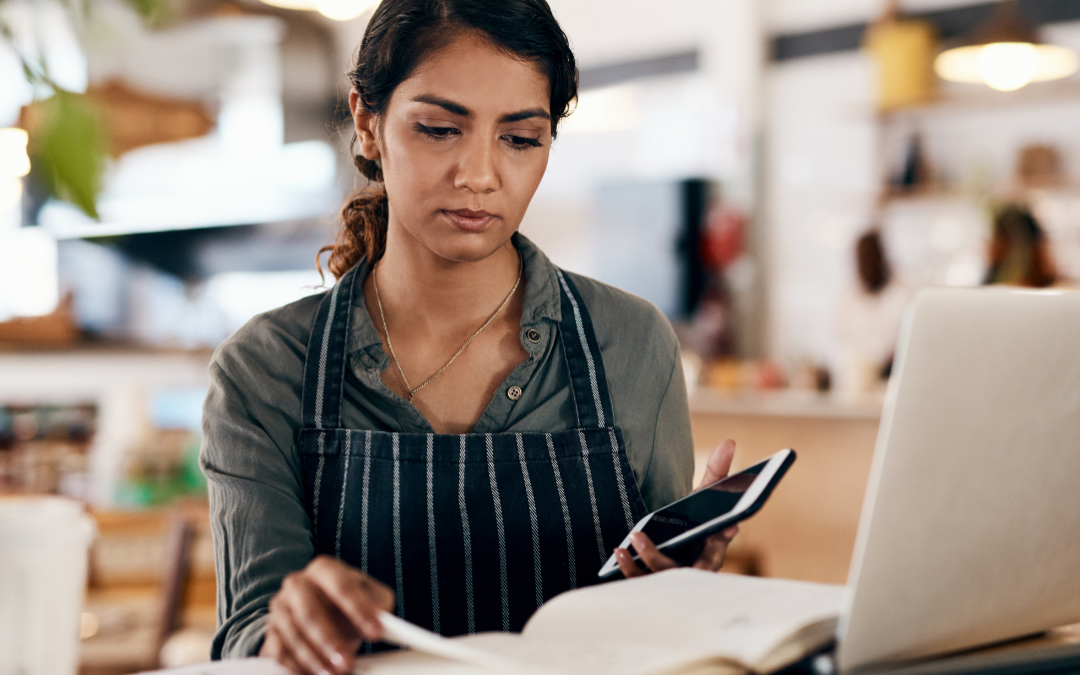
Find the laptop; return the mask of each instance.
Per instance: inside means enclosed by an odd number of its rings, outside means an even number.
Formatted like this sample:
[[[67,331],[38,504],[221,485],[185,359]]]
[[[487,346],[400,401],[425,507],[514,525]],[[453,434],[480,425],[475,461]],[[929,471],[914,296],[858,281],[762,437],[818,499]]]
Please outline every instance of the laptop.
[[[987,288],[979,289],[934,289],[921,292],[908,310],[901,333],[893,377],[889,385],[848,583],[848,596],[838,629],[837,666],[842,673],[937,655],[1018,637],[1080,620],[1080,292]]]

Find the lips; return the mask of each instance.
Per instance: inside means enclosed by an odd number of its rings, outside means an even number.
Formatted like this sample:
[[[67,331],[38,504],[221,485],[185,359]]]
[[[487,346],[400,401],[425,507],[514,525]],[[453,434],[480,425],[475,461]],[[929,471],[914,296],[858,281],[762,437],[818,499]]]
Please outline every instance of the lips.
[[[470,232],[478,232],[484,229],[498,217],[485,211],[475,211],[468,209],[460,209],[458,210],[444,210],[440,212],[454,225],[460,229]]]

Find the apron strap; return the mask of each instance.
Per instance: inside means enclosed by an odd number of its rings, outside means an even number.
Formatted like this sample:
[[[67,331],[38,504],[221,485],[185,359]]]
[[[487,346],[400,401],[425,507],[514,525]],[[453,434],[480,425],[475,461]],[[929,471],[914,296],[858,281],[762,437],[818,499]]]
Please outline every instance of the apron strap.
[[[614,426],[614,421],[603,362],[590,317],[584,302],[573,283],[560,268],[555,269],[560,284],[562,316],[560,330],[572,388],[579,428],[592,428]]]
[[[346,358],[346,345],[349,334],[350,317],[354,285],[359,265],[355,265],[342,276],[321,302],[308,343],[302,398],[302,423],[305,428],[331,429],[341,427],[341,405]]]
[[[305,428],[332,429],[341,427],[341,406],[352,301],[358,266],[353,266],[322,300],[313,325],[308,345],[302,399],[302,423]],[[562,318],[560,328],[579,428],[599,428],[615,426],[603,362],[588,310],[573,282],[559,268],[555,269],[561,288]]]

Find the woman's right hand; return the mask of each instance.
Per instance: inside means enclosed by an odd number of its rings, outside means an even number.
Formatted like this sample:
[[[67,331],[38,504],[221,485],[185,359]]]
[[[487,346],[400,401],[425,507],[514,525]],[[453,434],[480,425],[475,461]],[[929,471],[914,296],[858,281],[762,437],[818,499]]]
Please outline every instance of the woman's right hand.
[[[332,557],[318,556],[302,570],[286,576],[280,590],[269,603],[270,612],[263,645],[258,655],[274,659],[298,675],[343,675],[351,671],[356,652],[363,641],[375,642],[383,638],[383,628],[378,618],[379,610],[392,611],[395,601],[393,591],[378,581]]]

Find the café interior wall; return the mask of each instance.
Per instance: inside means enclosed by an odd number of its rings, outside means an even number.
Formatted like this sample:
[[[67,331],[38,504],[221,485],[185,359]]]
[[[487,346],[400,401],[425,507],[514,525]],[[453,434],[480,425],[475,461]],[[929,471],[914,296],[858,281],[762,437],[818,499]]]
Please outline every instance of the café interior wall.
[[[768,318],[770,355],[781,360],[809,360],[827,364],[835,355],[831,325],[836,299],[851,275],[847,252],[852,236],[868,221],[878,185],[874,162],[873,76],[870,61],[861,54],[853,53],[808,58],[770,67],[766,77],[764,173],[762,212],[769,244],[765,268],[769,293]]]
[[[584,69],[697,49],[700,63],[697,72],[639,79],[617,84],[634,109],[628,112],[632,121],[614,129],[575,134],[571,123],[554,143],[548,170],[522,226],[522,231],[540,244],[556,263],[586,274],[594,273],[604,245],[594,237],[596,191],[600,185],[640,180],[663,181],[695,177],[712,179],[722,186],[725,197],[750,210],[754,199],[754,142],[757,132],[758,77],[763,63],[763,37],[759,21],[760,3],[750,0],[676,0],[659,8],[650,2],[552,0],[552,8],[571,41],[580,66]],[[583,99],[588,106],[589,91],[585,89]]]
[[[992,206],[1016,194],[1015,170],[1019,149],[1028,144],[1048,144],[1058,149],[1071,186],[1080,172],[1080,140],[1074,120],[1080,119],[1080,97],[1075,92],[1076,75],[1060,89],[1034,87],[1005,95],[976,85],[942,85],[941,102],[887,115],[878,115],[875,102],[874,64],[865,52],[846,52],[771,64],[764,75],[764,130],[762,219],[766,223],[769,353],[782,362],[808,360],[835,367],[838,359],[837,310],[843,296],[856,286],[853,247],[856,237],[874,225],[881,228],[898,281],[913,289],[929,285],[977,285],[983,280]],[[1049,235],[1058,267],[1068,281],[1080,280],[1080,197],[1072,187],[1031,194],[1032,208]],[[937,184],[927,195],[886,200],[877,208],[888,177],[898,170],[907,143],[918,132]],[[1080,22],[1046,26],[1045,39],[1080,49]]]
[[[886,0],[767,0],[762,2],[764,26],[769,33],[791,33],[832,28],[842,25],[870,22],[879,17],[886,8]],[[956,7],[975,4],[984,0],[901,0],[900,4],[902,11],[915,12]]]

